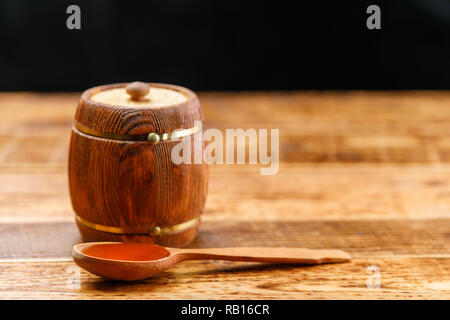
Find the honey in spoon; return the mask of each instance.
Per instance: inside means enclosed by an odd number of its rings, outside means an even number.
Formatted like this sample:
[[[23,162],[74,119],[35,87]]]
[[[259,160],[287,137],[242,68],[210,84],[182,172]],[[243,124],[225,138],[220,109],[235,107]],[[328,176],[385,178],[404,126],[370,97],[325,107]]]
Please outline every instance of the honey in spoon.
[[[170,255],[170,252],[164,248],[164,247],[147,243],[101,243],[87,247],[82,251],[85,255],[97,258],[113,260],[130,261],[148,261],[161,259]]]

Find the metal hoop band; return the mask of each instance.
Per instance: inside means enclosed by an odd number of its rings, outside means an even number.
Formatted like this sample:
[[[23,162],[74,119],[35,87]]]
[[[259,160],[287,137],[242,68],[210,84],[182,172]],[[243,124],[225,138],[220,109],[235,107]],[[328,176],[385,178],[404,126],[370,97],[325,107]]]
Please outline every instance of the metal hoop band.
[[[169,133],[160,133],[152,132],[148,134],[138,135],[119,134],[115,133],[103,132],[88,128],[76,121],[74,121],[74,128],[83,133],[92,136],[105,139],[125,141],[146,141],[151,143],[156,144],[162,141],[167,141],[184,137],[198,133],[203,128],[200,126],[194,126],[193,128],[176,130],[176,131]]]
[[[143,225],[139,227],[119,227],[107,226],[90,222],[80,216],[76,215],[76,221],[82,225],[91,229],[108,233],[124,235],[144,235],[157,236],[167,234],[171,234],[181,232],[193,227],[200,222],[200,217],[196,217],[188,221],[175,225],[167,227],[162,227],[154,226],[152,227]]]

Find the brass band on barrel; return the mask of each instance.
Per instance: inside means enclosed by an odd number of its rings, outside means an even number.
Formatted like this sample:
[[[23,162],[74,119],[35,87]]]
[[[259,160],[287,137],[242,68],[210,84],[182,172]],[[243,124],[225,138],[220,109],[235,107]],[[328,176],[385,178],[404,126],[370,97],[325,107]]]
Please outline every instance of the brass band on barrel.
[[[76,121],[74,121],[74,127],[79,131],[85,134],[96,137],[113,140],[128,141],[147,141],[153,144],[157,144],[161,141],[168,141],[172,139],[176,139],[184,137],[198,133],[201,129],[201,126],[194,127],[187,129],[182,129],[174,131],[170,133],[160,133],[152,132],[148,134],[138,135],[133,135],[103,132],[88,128]]]
[[[98,231],[115,234],[126,235],[144,235],[157,236],[167,234],[171,234],[181,232],[193,227],[200,222],[200,217],[197,217],[188,221],[175,225],[167,227],[160,227],[156,226],[150,227],[143,226],[139,227],[119,227],[107,226],[99,224],[94,223],[86,220],[78,215],[76,215],[77,222],[84,226]]]

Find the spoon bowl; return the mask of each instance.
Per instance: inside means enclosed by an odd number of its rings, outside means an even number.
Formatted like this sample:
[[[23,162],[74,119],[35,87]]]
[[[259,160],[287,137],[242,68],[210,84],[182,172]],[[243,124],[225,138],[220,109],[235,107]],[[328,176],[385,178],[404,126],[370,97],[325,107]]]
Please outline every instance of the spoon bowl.
[[[78,244],[73,247],[72,254],[75,263],[82,268],[96,275],[109,279],[127,281],[133,281],[145,279],[157,274],[161,273],[175,265],[178,261],[176,253],[171,251],[172,248],[166,248],[159,246],[167,251],[169,255],[160,259],[143,261],[111,259],[102,258],[85,254],[83,251],[93,246],[102,244],[120,244],[120,242],[91,242]]]
[[[331,249],[324,250],[300,248],[247,247],[221,248],[210,248],[192,249],[172,248],[164,247],[152,244],[139,244],[144,251],[148,245],[148,249],[157,250],[163,254],[163,257],[150,260],[143,260],[140,257],[135,260],[129,257],[118,258],[114,255],[108,255],[101,257],[97,255],[89,255],[89,250],[96,246],[110,245],[118,247],[137,245],[117,242],[92,242],[74,245],[72,252],[72,256],[76,264],[87,271],[99,276],[110,279],[126,281],[131,281],[142,280],[163,272],[178,263],[185,260],[193,260],[210,259],[236,261],[302,264],[340,263],[350,261],[350,255],[344,251]]]

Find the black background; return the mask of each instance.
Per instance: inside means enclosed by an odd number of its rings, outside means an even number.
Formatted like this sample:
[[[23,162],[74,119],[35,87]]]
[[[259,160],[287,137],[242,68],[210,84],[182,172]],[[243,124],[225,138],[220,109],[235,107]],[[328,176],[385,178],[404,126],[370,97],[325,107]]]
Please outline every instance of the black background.
[[[24,90],[35,91],[79,91],[95,85],[136,80],[179,84],[195,90],[384,89],[450,89],[450,0],[332,1],[233,1],[206,0],[116,1],[48,1],[0,0],[0,91]],[[382,30],[368,30],[366,26],[366,7],[374,3],[381,7]],[[66,25],[66,9],[72,3],[81,7],[81,30],[67,30]]]

